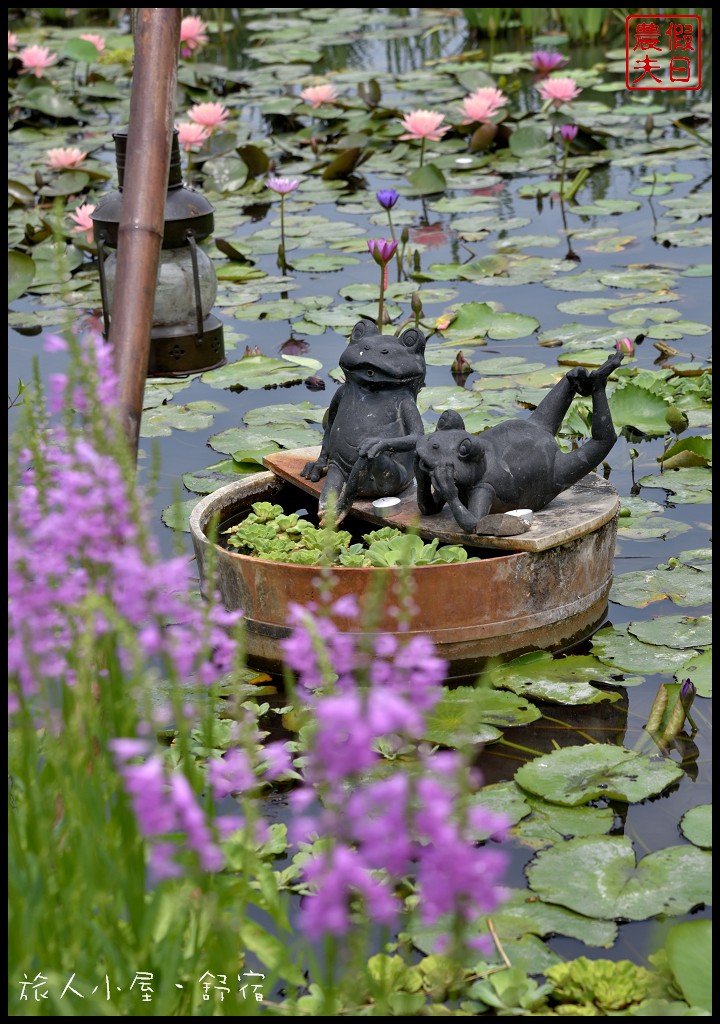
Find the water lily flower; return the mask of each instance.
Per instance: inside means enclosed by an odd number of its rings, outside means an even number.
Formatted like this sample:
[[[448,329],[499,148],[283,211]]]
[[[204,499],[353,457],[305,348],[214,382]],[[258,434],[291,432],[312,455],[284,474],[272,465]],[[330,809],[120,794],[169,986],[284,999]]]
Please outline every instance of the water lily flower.
[[[390,240],[368,240],[368,248],[373,258],[377,264],[384,267],[390,260],[396,251],[398,242]]]
[[[15,51],[18,46],[18,40],[16,34],[8,31],[8,51]]]
[[[42,77],[44,70],[55,63],[58,59],[57,54],[51,53],[47,47],[34,45],[23,48],[18,55],[23,65],[21,73],[30,72],[39,78]]]
[[[395,206],[399,198],[399,193],[393,189],[386,190],[381,190],[376,193],[376,199],[383,208],[389,211]]]
[[[271,177],[266,182],[266,187],[277,193],[280,197],[280,213],[281,241],[278,252],[278,262],[283,273],[289,268],[285,257],[285,241],[284,206],[285,196],[293,192],[298,188],[300,183],[298,179],[292,179],[281,177]]]
[[[567,143],[571,143],[576,137],[578,132],[578,126],[571,124],[563,124],[560,129],[561,138]]]
[[[211,131],[201,124],[192,122],[181,122],[176,126],[178,130],[178,142],[188,154],[193,148],[201,146],[211,136]]]
[[[406,133],[400,136],[400,140],[422,140],[439,141],[449,129],[449,125],[442,126],[444,115],[429,110],[419,109],[407,114],[402,120],[402,125]]]
[[[188,116],[190,120],[205,127],[211,132],[222,125],[226,121],[229,116],[229,111],[226,106],[218,102],[204,102],[206,103],[195,104],[188,112]]]
[[[46,163],[52,170],[63,170],[77,168],[86,158],[88,154],[77,147],[69,147],[67,148],[55,148],[47,151],[46,159]]]
[[[90,215],[96,210],[96,205],[87,203],[80,206],[73,212],[69,214],[70,218],[75,221],[76,226],[70,229],[73,234],[80,234],[84,232],[86,237],[86,242],[89,246],[94,240],[94,225]]]
[[[494,115],[498,113],[507,102],[507,98],[500,89],[489,87],[482,87],[465,97],[463,101],[462,112],[464,116],[463,124],[474,123],[488,123]]]
[[[106,48],[106,38],[97,34],[87,33],[89,34],[81,34],[79,38],[85,41],[92,43],[100,53]]]
[[[199,16],[188,16],[182,19],[180,31],[181,55],[186,58],[192,55],[193,51],[205,45],[208,41],[208,37],[205,33],[208,26]]]
[[[686,715],[687,715],[694,700],[697,692],[696,688],[690,679],[685,679],[681,686],[679,698]]]
[[[449,129],[450,125],[443,126],[444,115],[428,110],[420,109],[411,112],[402,119],[402,125],[405,129],[405,133],[398,138],[402,140],[421,140],[420,166],[423,166],[426,140],[439,141]]]
[[[300,183],[298,179],[292,179],[281,177],[275,177],[267,179],[266,187],[283,196],[292,192],[298,188]]]
[[[627,337],[617,340],[615,346],[618,352],[630,355],[634,354],[635,347],[633,342],[630,338]]]
[[[336,102],[338,96],[336,88],[330,83],[320,84],[320,85],[308,87],[300,91],[300,96],[304,100],[314,109],[324,104],[332,104]]]
[[[561,77],[557,78],[549,78],[536,86],[543,100],[551,102],[556,108],[575,99],[580,95],[581,91],[573,79],[569,77]]]
[[[548,74],[562,67],[568,63],[568,58],[558,53],[547,51],[536,51],[531,54],[531,59],[533,66],[538,73],[543,74]]]

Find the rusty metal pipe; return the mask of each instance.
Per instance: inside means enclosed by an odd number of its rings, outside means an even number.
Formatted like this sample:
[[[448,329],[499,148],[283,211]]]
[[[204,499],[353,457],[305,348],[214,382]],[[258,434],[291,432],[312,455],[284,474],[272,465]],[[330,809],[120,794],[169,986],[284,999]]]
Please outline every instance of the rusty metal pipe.
[[[123,195],[118,234],[117,265],[109,337],[119,381],[119,409],[128,443],[136,459],[145,384],[148,369],[153,311],[163,231],[174,115],[181,14],[181,8],[142,8],[134,10],[135,32],[135,51]]]

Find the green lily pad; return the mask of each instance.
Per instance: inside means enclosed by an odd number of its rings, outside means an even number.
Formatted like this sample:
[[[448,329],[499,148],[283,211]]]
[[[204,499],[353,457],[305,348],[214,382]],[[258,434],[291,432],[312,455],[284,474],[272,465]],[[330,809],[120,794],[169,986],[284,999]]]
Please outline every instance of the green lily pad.
[[[182,481],[187,490],[199,494],[209,494],[221,487],[225,486],[240,477],[249,475],[258,471],[258,466],[240,465],[232,459],[226,459],[200,470],[183,474]]]
[[[484,808],[496,814],[503,814],[509,826],[515,825],[532,812],[527,795],[512,781],[483,785],[472,799],[472,804],[478,803]],[[477,830],[473,834],[477,841],[482,841],[489,838],[489,832]]]
[[[682,770],[672,762],[659,758],[653,758],[619,746],[596,744],[556,749],[521,766],[515,774],[515,781],[523,788],[550,802],[570,806],[576,806],[602,797],[634,803],[662,792],[682,776]]]
[[[540,711],[532,705],[510,694],[491,690],[485,687],[470,687],[462,686],[445,693],[427,717],[423,739],[446,746],[456,747],[493,741],[503,735],[496,726],[506,727],[522,725],[534,721],[540,717]]]
[[[143,411],[139,433],[141,437],[170,436],[173,428],[185,431],[192,431],[206,429],[212,425],[215,411],[225,411],[223,406],[203,401],[189,403],[183,406],[165,405]]]
[[[616,938],[618,929],[614,922],[593,919],[563,907],[536,900],[525,889],[509,889],[507,899],[490,916],[496,933],[504,948],[507,940],[517,940],[526,935],[535,935],[542,939],[555,935],[561,935],[578,940],[591,947],[611,948]],[[487,916],[479,920],[479,934],[488,931]]]
[[[637,863],[631,840],[626,837],[591,837],[574,839],[539,853],[526,870],[530,887],[543,901],[568,907],[589,917],[637,921],[663,914],[680,915],[710,900],[711,855],[692,846],[676,846],[650,853]],[[577,864],[582,864],[584,870],[577,872]]]
[[[608,667],[596,658],[589,656],[572,655],[561,658],[555,658],[547,652],[534,652],[516,659],[495,669],[489,678],[493,686],[510,690],[519,695],[560,704],[591,704],[605,701],[614,702],[620,698],[620,694],[600,690],[590,684],[594,682],[607,683],[616,686],[640,685],[645,680],[641,677],[624,679],[620,682],[609,678]]]
[[[669,431],[665,414],[671,405],[661,397],[629,381],[621,387],[616,388],[609,396],[609,403],[615,430],[620,430],[624,425],[648,435],[663,436]]]
[[[649,620],[630,623],[627,631],[645,643],[670,647],[677,649],[698,648],[712,645],[712,616],[706,615],[695,618],[676,615],[674,616],[660,616]]]
[[[687,650],[678,650],[665,646],[645,644],[629,633],[626,627],[605,627],[593,635],[591,643],[593,653],[616,672],[640,673],[645,675],[668,673],[676,670],[681,671],[690,660]]]
[[[528,804],[533,813],[521,820],[513,830],[513,838],[523,846],[538,849],[563,842],[572,837],[608,834],[614,826],[615,814],[610,807],[577,806],[569,807],[550,803],[543,799],[527,795]]]
[[[699,466],[708,467],[712,460],[712,439],[693,436],[681,439],[659,456],[657,461],[661,461],[665,470],[693,466]]]
[[[548,146],[548,138],[546,130],[538,125],[530,125],[515,130],[510,136],[508,144],[513,155],[520,157],[536,154]]]
[[[673,504],[711,503],[712,499],[712,474],[710,468],[694,467],[665,470],[660,476],[644,476],[638,479],[638,484],[643,487],[665,489],[673,495]]]
[[[331,272],[341,270],[348,266],[359,264],[360,260],[353,256],[336,254],[319,253],[307,257],[293,258],[293,267],[296,271],[309,272]]]
[[[694,228],[676,228],[657,233],[656,239],[659,243],[671,246],[688,247],[710,246],[712,242],[712,231],[710,227],[698,227]]]
[[[529,336],[540,326],[538,321],[533,317],[522,314],[497,312],[486,303],[473,303],[465,303],[460,309],[449,330],[444,336],[463,337],[482,337],[487,336],[497,340],[515,339]]]
[[[505,954],[514,966],[529,974],[543,974],[551,967],[564,961],[535,935],[526,934],[515,940],[509,939],[502,943]],[[451,922],[441,921],[434,925],[410,924],[407,935],[413,946],[424,953],[431,954],[436,950],[439,938],[447,936]],[[468,948],[464,955],[463,964],[478,974],[504,964],[502,957],[496,950],[481,957],[476,950]]]
[[[695,685],[698,697],[712,698],[712,648],[692,657],[678,668],[674,676],[675,680],[680,683],[688,679]]]
[[[60,174],[51,182],[40,189],[40,194],[44,196],[68,196],[81,193],[86,187],[90,180],[89,175],[82,171],[65,171]]]
[[[301,382],[307,374],[306,367],[291,360],[280,359],[264,356],[248,356],[214,370],[207,371],[202,375],[201,380],[212,387],[221,389],[230,388],[267,388]]]
[[[704,572],[692,566],[682,564],[664,568],[620,574],[614,578],[610,595],[610,601],[633,607],[645,607],[654,601],[668,599],[683,607],[697,606],[712,601],[712,572]]]
[[[646,516],[654,515],[663,511],[663,506],[653,501],[631,495],[631,496],[620,496],[620,524],[625,517],[635,519]]]
[[[163,523],[170,528],[179,532],[190,532],[189,520],[190,516],[198,501],[197,497],[181,502],[176,502],[162,510],[161,517]]]
[[[570,205],[567,211],[581,215],[610,215],[631,212],[640,208],[641,204],[635,200],[625,199],[601,199],[595,200],[591,205]]]
[[[665,941],[665,950],[670,968],[676,981],[679,985],[686,1001],[692,1007],[700,1007],[712,1013],[712,984],[714,971],[712,965],[712,922],[707,920],[697,920],[679,923],[670,929]]]
[[[58,90],[44,86],[39,86],[27,93],[22,102],[26,106],[50,117],[61,119],[81,120],[82,115],[78,107]]]
[[[680,830],[687,840],[700,848],[712,849],[712,804],[705,804],[696,806],[687,811],[680,820]]]
[[[408,179],[411,183],[416,194],[423,195],[427,195],[444,192],[447,186],[447,182],[445,176],[440,168],[431,163],[427,163],[408,174]]]
[[[23,295],[32,282],[34,277],[36,268],[33,259],[27,255],[11,249],[8,253],[8,303],[11,303]]]
[[[631,517],[620,517],[618,525],[618,537],[622,539],[641,541],[660,539],[667,540],[681,535],[692,528],[689,524],[664,517],[655,517],[651,518],[645,517],[637,518]]]

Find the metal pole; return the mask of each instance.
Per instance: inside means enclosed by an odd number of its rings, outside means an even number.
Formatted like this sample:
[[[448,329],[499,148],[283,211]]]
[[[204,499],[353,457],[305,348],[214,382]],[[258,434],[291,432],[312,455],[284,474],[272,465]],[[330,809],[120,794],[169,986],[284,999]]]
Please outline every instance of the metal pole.
[[[135,51],[122,204],[119,223],[116,276],[109,336],[119,380],[119,409],[128,442],[136,459],[145,384],[149,361],[151,329],[164,220],[174,116],[181,13],[181,8],[134,8]]]

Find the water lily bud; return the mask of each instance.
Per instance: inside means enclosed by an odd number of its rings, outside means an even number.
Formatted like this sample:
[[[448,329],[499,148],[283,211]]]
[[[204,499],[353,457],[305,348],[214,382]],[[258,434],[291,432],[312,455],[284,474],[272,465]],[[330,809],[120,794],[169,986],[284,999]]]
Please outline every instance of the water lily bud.
[[[686,716],[687,715],[694,701],[697,691],[695,686],[690,679],[685,679],[681,686],[680,694],[679,698]]]
[[[626,337],[617,341],[615,347],[618,352],[629,355],[633,355],[635,350],[634,342],[630,338]]]
[[[639,457],[639,452],[638,450],[634,448],[630,448],[629,451],[629,456],[631,460],[632,461],[633,461]]]
[[[472,367],[468,360],[463,355],[462,351],[459,351],[451,366],[451,372],[454,374],[468,374],[472,372]]]
[[[408,243],[410,237],[409,228],[406,224],[402,229],[401,236],[401,240],[404,246]]]
[[[665,415],[665,419],[674,434],[679,434],[686,430],[689,424],[688,418],[684,412],[674,406],[670,406]]]
[[[654,120],[652,114],[648,114],[646,118],[644,128],[648,137],[654,129]]]
[[[423,310],[422,301],[419,292],[413,292],[411,298],[411,308],[414,314],[418,317],[422,315]]]

